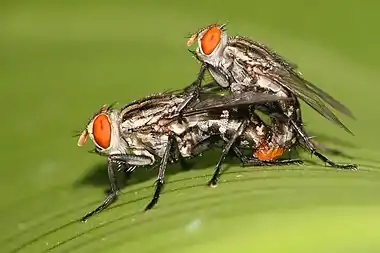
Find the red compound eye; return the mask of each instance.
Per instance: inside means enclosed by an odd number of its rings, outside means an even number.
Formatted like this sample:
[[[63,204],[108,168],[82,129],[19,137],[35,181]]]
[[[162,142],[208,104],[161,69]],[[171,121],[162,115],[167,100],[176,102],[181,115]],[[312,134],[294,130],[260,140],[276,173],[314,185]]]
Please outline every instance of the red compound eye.
[[[106,149],[110,146],[111,136],[111,125],[108,116],[104,114],[99,114],[95,119],[93,123],[93,132],[94,140],[98,146],[99,146],[104,149]]]
[[[202,50],[206,55],[210,55],[215,49],[218,45],[221,39],[221,29],[220,29],[216,27],[212,27],[214,28],[210,28],[203,36],[201,40],[201,44]]]

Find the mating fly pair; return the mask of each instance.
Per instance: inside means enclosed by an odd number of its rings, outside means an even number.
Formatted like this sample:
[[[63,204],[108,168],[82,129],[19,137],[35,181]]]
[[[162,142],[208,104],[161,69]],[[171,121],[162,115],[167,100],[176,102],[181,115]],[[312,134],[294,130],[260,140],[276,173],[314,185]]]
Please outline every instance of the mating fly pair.
[[[100,154],[106,155],[108,159],[108,172],[111,189],[110,193],[99,207],[82,218],[82,222],[103,210],[115,200],[119,190],[116,182],[115,169],[131,172],[141,166],[153,166],[158,167],[158,174],[154,196],[150,203],[146,206],[146,210],[151,209],[158,201],[164,182],[165,171],[168,163],[177,162],[186,163],[185,159],[194,157],[219,143],[223,146],[223,151],[216,165],[214,174],[209,182],[211,186],[216,185],[221,172],[221,166],[224,159],[230,151],[234,154],[246,165],[283,165],[293,163],[303,163],[299,160],[265,161],[253,155],[257,150],[270,131],[257,115],[249,112],[251,107],[270,102],[289,99],[275,95],[250,92],[237,95],[225,95],[214,92],[219,88],[212,88],[208,91],[199,91],[199,100],[190,101],[180,114],[176,113],[179,108],[194,92],[190,88],[181,92],[173,91],[151,96],[132,102],[120,110],[107,106],[102,107],[90,120],[78,140],[78,145],[83,146],[89,136],[96,147],[95,151]],[[250,149],[250,156],[245,156],[243,150]]]
[[[353,117],[348,109],[325,92],[303,78],[297,71],[295,66],[264,45],[241,36],[227,37],[225,25],[211,25],[196,32],[189,40],[187,45],[198,44],[196,51],[192,52],[202,65],[195,84],[186,88],[181,92],[175,91],[152,96],[133,102],[120,110],[110,107],[104,107],[92,117],[79,139],[78,145],[83,146],[88,136],[95,144],[97,153],[106,155],[108,159],[108,171],[111,188],[111,192],[99,207],[82,218],[82,221],[103,210],[115,200],[118,194],[114,169],[124,170],[130,173],[140,166],[158,166],[158,175],[155,193],[146,210],[151,209],[158,201],[164,182],[165,169],[168,163],[176,162],[184,163],[185,159],[197,156],[218,142],[222,144],[223,150],[209,184],[214,186],[219,178],[222,163],[227,153],[232,152],[246,165],[283,165],[291,163],[303,163],[299,160],[276,160],[287,151],[299,144],[331,166],[346,169],[357,169],[356,165],[335,163],[316,150],[315,145],[304,129],[299,98],[305,102],[324,117],[351,133],[349,129],[332,113],[325,103],[347,115]],[[217,84],[205,86],[200,85],[207,69]],[[260,111],[271,117],[271,125],[266,125],[255,112]],[[249,148],[252,154],[245,156],[242,151]],[[221,91],[230,91],[226,97],[217,93]]]
[[[336,168],[351,169],[356,169],[357,165],[349,164],[340,165],[330,160],[318,151],[303,127],[299,98],[327,119],[340,126],[348,132],[352,133],[325,104],[326,103],[346,115],[354,118],[350,110],[318,87],[303,78],[296,68],[295,64],[289,62],[265,45],[242,36],[227,37],[226,25],[213,24],[199,30],[192,35],[187,42],[188,47],[197,42],[197,47],[195,51],[191,51],[195,58],[202,63],[196,83],[193,95],[179,107],[178,114],[187,107],[187,103],[197,98],[201,89],[201,83],[207,69],[220,87],[224,88],[234,94],[241,94],[247,92],[255,92],[259,94],[274,94],[280,97],[286,97],[290,99],[264,103],[254,108],[271,117],[272,136],[268,143],[263,143],[261,149],[268,153],[280,153],[288,146],[288,142],[292,141],[293,135],[288,133],[295,133],[303,147],[326,163]]]

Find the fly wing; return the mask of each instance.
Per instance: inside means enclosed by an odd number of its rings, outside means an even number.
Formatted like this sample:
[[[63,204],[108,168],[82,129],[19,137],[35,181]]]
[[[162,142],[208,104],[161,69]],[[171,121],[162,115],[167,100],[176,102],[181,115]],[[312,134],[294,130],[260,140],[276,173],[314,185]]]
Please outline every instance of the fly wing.
[[[198,114],[206,113],[212,110],[221,110],[242,107],[257,104],[277,101],[282,100],[288,100],[291,98],[277,96],[277,95],[257,93],[253,92],[245,92],[245,93],[233,95],[227,95],[225,96],[213,94],[201,94],[200,102],[192,106],[183,113],[183,116],[188,116]]]
[[[332,107],[336,109],[342,113],[352,118],[354,118],[350,110],[326,93],[322,91],[318,88],[305,80],[296,76],[279,76],[275,77],[273,76],[272,80],[274,80],[281,85],[287,88],[298,97],[323,116],[327,119],[343,128],[343,129],[351,134],[353,134],[339,119],[325,104],[324,102],[326,102]]]
[[[301,76],[296,69],[297,67],[295,64],[288,61],[271,49],[265,45],[241,36],[236,36],[231,39],[230,44],[232,46],[249,51],[253,57],[259,58],[262,60],[266,60],[266,67],[255,66],[260,69],[261,73],[256,74],[263,74],[280,85],[286,88],[327,119],[343,128],[346,131],[353,134],[338,118],[325,104],[326,103],[338,111],[352,118],[355,118],[349,109],[324,91],[315,85],[301,77]]]

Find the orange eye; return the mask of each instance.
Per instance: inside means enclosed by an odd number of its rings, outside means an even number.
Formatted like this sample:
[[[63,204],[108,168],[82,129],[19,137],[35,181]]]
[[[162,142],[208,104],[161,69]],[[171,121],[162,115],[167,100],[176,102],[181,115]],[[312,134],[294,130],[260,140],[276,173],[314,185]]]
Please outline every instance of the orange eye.
[[[94,139],[97,145],[98,145],[104,149],[108,148],[110,146],[111,134],[111,125],[108,118],[105,114],[99,114],[94,121],[93,126],[93,133]]]
[[[211,28],[202,36],[201,43],[202,51],[207,55],[209,55],[214,51],[218,44],[221,38],[221,31],[219,28],[215,27]]]

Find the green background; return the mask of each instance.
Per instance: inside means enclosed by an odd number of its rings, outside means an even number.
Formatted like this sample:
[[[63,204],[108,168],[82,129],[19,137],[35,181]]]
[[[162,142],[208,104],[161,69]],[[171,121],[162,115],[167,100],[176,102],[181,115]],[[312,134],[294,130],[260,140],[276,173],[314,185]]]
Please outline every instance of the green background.
[[[2,105],[0,192],[0,252],[264,252],[380,252],[380,199],[380,166],[378,132],[379,114],[378,110],[380,46],[378,4],[374,1],[352,1],[324,0],[307,2],[298,0],[248,1],[175,1],[171,0],[151,1],[19,1],[0,2],[0,97]],[[193,160],[194,170],[181,171],[178,165],[168,167],[167,183],[158,205],[150,213],[141,212],[152,196],[156,171],[141,170],[135,174],[116,204],[84,224],[75,221],[102,201],[108,184],[104,158],[86,152],[92,147],[78,148],[72,131],[83,129],[89,117],[103,104],[117,100],[121,105],[150,94],[168,89],[185,87],[194,79],[199,67],[186,48],[186,35],[207,24],[228,21],[229,35],[241,34],[266,43],[299,66],[302,74],[351,108],[358,120],[342,119],[354,133],[355,138],[328,122],[308,108],[304,108],[306,125],[322,143],[343,151],[353,159],[330,155],[334,161],[359,163],[360,171],[339,171],[325,166],[316,158],[304,152],[301,157],[311,161],[302,166],[263,168],[243,168],[235,166],[222,176],[220,185],[214,189],[205,186],[213,171],[218,151]]]

